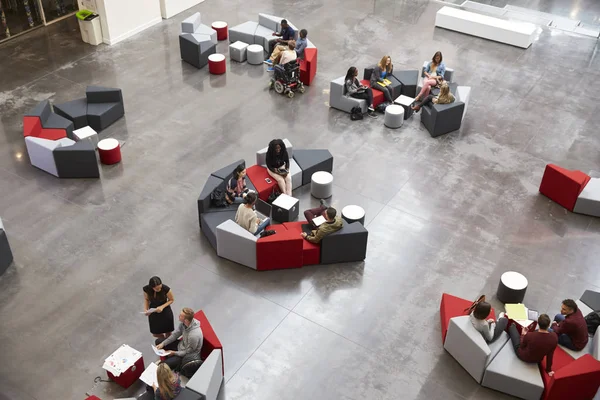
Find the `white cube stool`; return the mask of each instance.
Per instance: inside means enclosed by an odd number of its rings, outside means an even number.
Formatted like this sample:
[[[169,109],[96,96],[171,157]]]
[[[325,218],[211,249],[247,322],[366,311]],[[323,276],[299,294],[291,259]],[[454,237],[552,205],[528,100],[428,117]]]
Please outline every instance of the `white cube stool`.
[[[388,127],[395,129],[400,127],[403,125],[404,117],[404,110],[402,106],[398,105],[390,105],[385,108],[384,125]]]
[[[311,178],[311,195],[316,198],[323,199],[331,197],[332,193],[333,177],[331,173],[323,171],[318,171],[313,174]]]
[[[364,225],[365,217],[365,211],[362,207],[355,205],[347,205],[342,210],[342,218],[348,223],[359,222]]]
[[[89,140],[94,143],[97,148],[98,142],[98,137],[97,133],[94,129],[89,126],[84,127],[73,131],[73,136],[74,134],[75,141],[88,140]]]
[[[255,44],[252,44],[247,46],[246,50],[248,63],[254,65],[262,65],[264,61],[264,53],[263,46]]]
[[[248,45],[248,44],[241,41],[237,41],[229,45],[230,59],[234,60],[238,62],[242,62],[246,61],[246,52]]]

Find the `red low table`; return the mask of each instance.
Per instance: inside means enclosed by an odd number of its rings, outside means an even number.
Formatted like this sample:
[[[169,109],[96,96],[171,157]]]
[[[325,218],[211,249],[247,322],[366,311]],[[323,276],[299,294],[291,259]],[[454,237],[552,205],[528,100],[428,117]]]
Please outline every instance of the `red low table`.
[[[110,138],[101,140],[98,144],[98,151],[101,162],[106,165],[110,165],[115,164],[121,161],[121,155],[120,146],[119,142],[115,139]]]
[[[222,21],[217,21],[213,22],[212,27],[217,33],[217,38],[219,41],[226,40],[228,37],[228,26],[226,22]]]
[[[222,54],[217,53],[209,55],[208,60],[209,72],[212,74],[224,74],[226,71],[226,63],[225,56]]]

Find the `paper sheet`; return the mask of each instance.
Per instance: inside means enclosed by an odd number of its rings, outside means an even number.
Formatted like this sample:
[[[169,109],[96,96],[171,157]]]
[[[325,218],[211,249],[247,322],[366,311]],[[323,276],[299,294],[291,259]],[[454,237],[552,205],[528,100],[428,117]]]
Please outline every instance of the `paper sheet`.
[[[156,308],[152,308],[148,309],[147,314],[148,312],[148,315],[153,313],[156,312]],[[146,314],[146,312],[142,311],[143,312],[139,312],[142,314]]]
[[[524,305],[520,303],[518,304],[505,304],[505,311],[511,319],[516,320],[527,320],[528,318],[527,311]]]
[[[161,356],[167,356],[168,354],[168,352],[162,349],[158,349],[156,346],[152,345],[152,348],[156,355]]]
[[[138,351],[125,344],[124,344],[104,360],[103,369],[104,369],[110,372],[115,376],[118,376],[129,368],[134,365],[137,360],[143,355]]]
[[[153,363],[150,363],[149,365],[140,377],[140,381],[141,380],[145,383],[150,386],[155,385],[158,387],[157,378],[157,364]]]
[[[325,222],[326,221],[324,217],[323,216],[319,216],[315,218],[313,218],[312,222],[317,226],[319,226]]]

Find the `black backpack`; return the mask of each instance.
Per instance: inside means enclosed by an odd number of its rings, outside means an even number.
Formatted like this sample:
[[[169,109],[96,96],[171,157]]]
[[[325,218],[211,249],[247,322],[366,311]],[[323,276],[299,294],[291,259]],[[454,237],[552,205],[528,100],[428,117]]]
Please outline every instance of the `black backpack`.
[[[350,116],[352,121],[358,120],[362,120],[363,118],[362,109],[358,106],[354,106],[351,110]]]
[[[385,101],[377,106],[376,109],[377,112],[384,114],[385,112],[386,107],[392,104],[392,103]]]
[[[600,313],[594,311],[585,316],[585,320],[587,325],[587,327],[589,334],[593,335],[597,332],[596,331],[600,326]]]
[[[226,195],[224,191],[220,188],[215,188],[211,194],[210,196],[211,204],[212,206],[221,208],[229,206],[226,200]]]

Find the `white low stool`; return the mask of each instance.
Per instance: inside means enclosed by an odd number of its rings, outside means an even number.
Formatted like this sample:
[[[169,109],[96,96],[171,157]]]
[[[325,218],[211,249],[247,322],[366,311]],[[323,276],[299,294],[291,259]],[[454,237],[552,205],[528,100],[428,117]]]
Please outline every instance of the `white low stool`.
[[[323,171],[319,171],[314,173],[311,177],[311,195],[316,198],[321,199],[332,197],[333,176],[331,173]]]
[[[399,128],[403,125],[404,117],[404,108],[399,105],[390,105],[385,108],[384,125],[394,129]]]
[[[241,41],[237,41],[229,45],[230,59],[241,63],[242,62],[246,61],[246,53],[248,45],[248,44]]]
[[[74,134],[75,141],[88,140],[92,141],[95,145],[97,148],[98,142],[98,137],[97,133],[94,129],[89,126],[84,127],[73,131],[73,136]]]
[[[348,223],[358,222],[364,225],[365,217],[365,210],[361,207],[357,205],[347,205],[342,210],[342,218]]]
[[[256,65],[262,65],[264,61],[264,53],[263,46],[255,44],[250,44],[246,49],[247,57],[247,61],[249,64]]]

